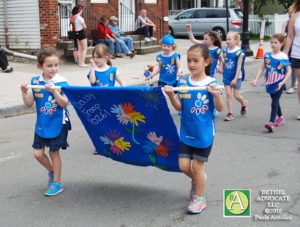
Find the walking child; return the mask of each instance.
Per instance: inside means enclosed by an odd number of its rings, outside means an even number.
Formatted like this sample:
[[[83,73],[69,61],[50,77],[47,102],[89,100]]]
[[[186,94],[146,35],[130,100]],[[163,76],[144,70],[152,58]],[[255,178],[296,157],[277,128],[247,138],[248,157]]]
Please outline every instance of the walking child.
[[[233,113],[232,100],[232,92],[234,97],[241,105],[241,110],[240,112],[242,116],[246,114],[248,102],[240,95],[240,91],[242,83],[245,74],[244,70],[244,66],[245,56],[244,51],[238,47],[240,40],[240,35],[235,32],[228,32],[226,38],[227,47],[223,49],[224,67],[220,69],[220,73],[223,73],[223,82],[225,86],[226,97],[226,101],[228,110],[228,113],[223,121],[230,121],[234,119]]]
[[[91,69],[87,76],[91,84],[91,86],[110,87],[114,87],[115,85],[115,81],[117,81],[118,82],[120,86],[125,86],[125,84],[123,80],[122,80],[116,67],[112,67],[112,64],[110,60],[110,55],[111,55],[108,47],[104,44],[97,44],[92,53],[93,58],[89,61],[91,61]],[[93,154],[96,155],[99,153],[95,150]]]
[[[94,49],[92,53],[93,58],[89,61],[91,61],[91,69],[87,76],[92,86],[111,87],[115,86],[115,81],[117,81],[118,82],[120,86],[125,86],[125,84],[123,80],[122,80],[116,67],[112,67],[112,64],[110,60],[110,55],[109,48],[104,44],[98,44]]]
[[[190,87],[207,86],[207,90],[195,91],[179,91],[177,96],[173,91],[173,86],[165,86],[164,91],[169,97],[172,104],[177,111],[181,111],[181,119],[180,138],[181,142],[178,156],[179,158],[179,168],[192,180],[191,195],[192,199],[187,209],[187,213],[201,213],[207,206],[205,201],[204,192],[206,181],[206,175],[204,171],[204,162],[207,162],[212,148],[215,132],[215,125],[213,112],[215,108],[220,112],[223,110],[224,106],[220,91],[214,88],[218,83],[215,78],[210,77],[210,57],[209,50],[205,44],[196,44],[189,48],[187,54],[188,68],[191,73],[190,78],[180,79],[178,85],[180,87]]]
[[[188,32],[189,40],[195,44],[204,43],[209,49],[211,57],[211,68],[210,75],[208,76],[215,77],[218,62],[219,60],[220,68],[223,68],[224,61],[222,57],[222,43],[221,39],[215,31],[209,31],[205,33],[203,37],[204,39],[203,41],[197,40],[195,39],[193,34],[192,31],[192,26],[188,23],[186,26]]]
[[[272,52],[269,52],[264,55],[264,60],[259,70],[255,79],[249,83],[252,85],[255,85],[263,73],[266,68],[265,79],[267,80],[264,84],[266,87],[266,92],[270,94],[272,102],[271,103],[271,113],[269,123],[265,124],[265,128],[270,132],[274,132],[274,126],[281,126],[285,121],[283,116],[279,102],[280,98],[285,87],[286,82],[289,78],[291,74],[291,65],[286,54],[282,52],[284,45],[284,36],[281,34],[273,34],[270,39],[271,43]],[[278,117],[275,122],[276,114]]]
[[[176,86],[178,77],[182,77],[182,68],[180,62],[180,54],[176,53],[175,51],[177,46],[176,45],[174,39],[171,35],[166,35],[160,40],[160,44],[162,48],[162,53],[157,56],[156,59],[159,65],[159,67],[155,68],[153,72],[149,74],[152,78],[159,73],[159,77],[158,86],[162,87],[166,85]]]
[[[62,163],[59,151],[61,148],[66,149],[68,145],[67,141],[68,129],[70,130],[70,125],[67,108],[68,99],[61,89],[57,90],[51,89],[52,85],[59,86],[68,86],[67,82],[63,77],[58,74],[59,66],[59,58],[55,50],[47,48],[41,51],[38,56],[38,68],[44,72],[39,76],[31,78],[31,85],[44,85],[46,89],[34,89],[30,90],[27,83],[22,83],[21,86],[23,101],[26,107],[31,107],[35,101],[36,104],[37,118],[35,129],[34,141],[32,146],[34,149],[33,153],[38,162],[48,170],[48,188],[44,194],[48,196],[53,196],[63,191],[63,187],[61,181],[61,175]],[[45,147],[49,147],[49,152],[50,160],[45,153]]]

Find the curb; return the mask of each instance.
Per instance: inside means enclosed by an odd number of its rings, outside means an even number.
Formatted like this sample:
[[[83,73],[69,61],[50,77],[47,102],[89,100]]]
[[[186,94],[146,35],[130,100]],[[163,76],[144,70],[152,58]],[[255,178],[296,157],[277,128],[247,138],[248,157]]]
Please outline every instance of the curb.
[[[12,106],[10,107],[0,108],[0,119],[10,117],[26,114],[37,112],[34,104],[32,107],[28,108],[24,105],[23,104],[21,105]],[[254,62],[256,61],[261,62],[261,59],[257,59],[253,56],[252,56],[248,58],[248,61],[246,58],[245,65],[256,63]],[[133,84],[129,86],[140,86],[145,84]],[[185,77],[189,75],[189,73],[183,75],[183,77]],[[152,81],[154,82],[158,81],[156,80]]]

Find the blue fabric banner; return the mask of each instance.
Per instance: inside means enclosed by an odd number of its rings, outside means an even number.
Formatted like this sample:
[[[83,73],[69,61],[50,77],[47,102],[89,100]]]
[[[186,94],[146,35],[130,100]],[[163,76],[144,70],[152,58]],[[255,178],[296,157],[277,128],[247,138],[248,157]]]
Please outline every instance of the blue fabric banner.
[[[117,161],[140,166],[154,166],[167,171],[180,171],[178,167],[178,152],[180,143],[177,129],[172,118],[165,98],[160,88],[156,87],[83,87],[72,86],[68,87],[63,87],[63,89],[76,111],[91,139],[98,153]]]

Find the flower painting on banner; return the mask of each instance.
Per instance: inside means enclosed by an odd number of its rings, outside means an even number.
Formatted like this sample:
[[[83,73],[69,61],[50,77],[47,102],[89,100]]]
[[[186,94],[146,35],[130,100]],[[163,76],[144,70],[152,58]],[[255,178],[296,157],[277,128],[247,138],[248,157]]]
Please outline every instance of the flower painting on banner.
[[[70,86],[63,89],[76,111],[93,143],[98,153],[103,156],[111,158],[111,159],[129,164],[141,166],[154,166],[163,170],[176,172],[180,171],[178,167],[178,153],[180,141],[177,130],[167,105],[166,100],[160,88],[156,87],[110,87],[106,88],[90,87],[80,87]]]

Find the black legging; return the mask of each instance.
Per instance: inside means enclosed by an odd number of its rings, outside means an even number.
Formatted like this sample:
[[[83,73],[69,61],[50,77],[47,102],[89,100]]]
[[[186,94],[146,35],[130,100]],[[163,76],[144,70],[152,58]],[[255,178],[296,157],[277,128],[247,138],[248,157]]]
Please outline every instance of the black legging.
[[[280,107],[279,100],[282,94],[283,90],[283,89],[282,87],[279,91],[273,94],[270,94],[272,100],[271,107],[271,111],[270,122],[275,122],[276,115],[278,115],[278,117],[281,117],[282,115],[281,109]]]
[[[3,70],[5,70],[8,66],[9,65],[7,60],[6,53],[1,49],[1,45],[0,47],[0,68]]]

